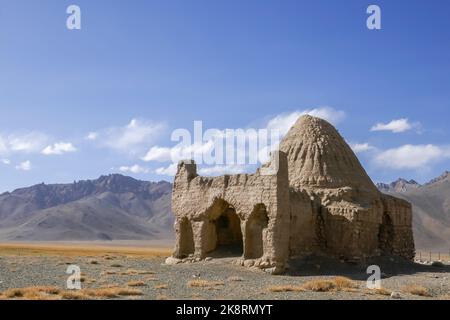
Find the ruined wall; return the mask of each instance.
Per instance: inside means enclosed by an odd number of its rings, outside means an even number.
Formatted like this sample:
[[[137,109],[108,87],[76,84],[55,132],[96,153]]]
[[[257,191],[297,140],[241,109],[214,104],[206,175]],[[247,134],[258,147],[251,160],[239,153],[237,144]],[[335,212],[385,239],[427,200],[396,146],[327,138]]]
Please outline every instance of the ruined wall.
[[[401,256],[408,259],[413,259],[415,255],[414,241],[412,227],[412,208],[410,203],[402,199],[397,198],[388,195],[382,194],[382,200],[384,209],[383,213],[384,217],[383,222],[380,227],[380,245],[382,249],[386,248],[392,252],[392,254]],[[392,235],[388,235],[390,231]]]
[[[318,251],[320,246],[320,242],[316,226],[320,224],[318,213],[313,210],[313,203],[310,196],[305,192],[290,189],[290,232],[289,255],[292,256],[303,256],[312,254]]]
[[[245,264],[257,264],[266,267],[283,266],[288,256],[289,233],[285,231],[289,229],[289,189],[286,156],[281,152],[277,152],[273,155],[279,168],[271,173],[266,174],[268,167],[261,168],[254,174],[227,175],[218,177],[206,177],[198,176],[196,172],[196,165],[192,162],[183,161],[179,163],[172,194],[172,209],[176,216],[175,228],[177,235],[174,256],[181,259],[186,255],[188,246],[184,242],[187,238],[184,220],[191,223],[194,246],[194,257],[203,258],[216,247],[221,240],[218,236],[217,229],[217,221],[228,210],[232,209],[239,219],[241,229],[244,260],[258,259]]]

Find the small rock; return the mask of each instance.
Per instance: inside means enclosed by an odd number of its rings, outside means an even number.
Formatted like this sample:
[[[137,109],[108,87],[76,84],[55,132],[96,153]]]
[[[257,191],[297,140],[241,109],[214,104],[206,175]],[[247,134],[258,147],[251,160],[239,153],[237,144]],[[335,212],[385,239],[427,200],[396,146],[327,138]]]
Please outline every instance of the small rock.
[[[177,258],[172,257],[168,257],[165,261],[165,264],[168,265],[175,265],[181,263],[181,260]]]
[[[247,267],[252,267],[254,265],[254,261],[252,260],[245,260],[244,262],[244,266]]]
[[[268,268],[264,269],[265,272],[270,274],[273,275],[279,275],[284,273],[285,269],[280,267],[274,266],[276,267]]]
[[[192,278],[200,278],[201,274],[200,276],[200,273],[195,273],[197,274],[192,275]]]
[[[395,291],[391,293],[390,297],[393,299],[401,299],[402,297],[400,293],[399,292],[395,292]]]
[[[206,256],[205,261],[210,261],[214,259],[211,257],[207,257]]]

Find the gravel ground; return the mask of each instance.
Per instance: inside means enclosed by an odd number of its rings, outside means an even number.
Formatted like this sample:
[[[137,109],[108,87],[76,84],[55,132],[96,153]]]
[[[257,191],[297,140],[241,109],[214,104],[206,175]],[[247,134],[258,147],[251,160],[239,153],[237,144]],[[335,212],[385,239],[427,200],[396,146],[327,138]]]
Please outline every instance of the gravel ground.
[[[366,267],[330,260],[312,258],[291,262],[290,267],[285,275],[273,276],[259,270],[249,269],[232,264],[230,258],[215,259],[189,264],[165,265],[162,257],[149,258],[118,256],[77,257],[47,256],[2,256],[0,260],[0,292],[12,288],[20,288],[34,286],[55,286],[65,290],[67,278],[66,270],[69,265],[74,264],[80,266],[84,280],[82,288],[96,288],[114,285],[125,287],[131,281],[142,281],[144,286],[133,287],[142,291],[142,296],[125,297],[121,299],[250,299],[254,300],[275,299],[392,299],[389,295],[376,294],[366,288]],[[382,286],[390,291],[399,292],[402,299],[450,299],[450,264],[438,267],[415,264],[392,258],[386,258],[378,261],[367,261],[365,265],[376,264],[380,266],[382,273]],[[355,289],[344,291],[320,292],[307,291],[301,292],[271,292],[268,288],[272,286],[289,285],[301,285],[310,280],[334,278],[336,276],[344,276],[353,280],[358,285]],[[407,293],[405,289],[409,284],[426,288],[432,297],[426,297]],[[218,284],[207,287],[190,287],[187,282],[198,279],[219,282]],[[131,268],[141,274],[127,274]]]

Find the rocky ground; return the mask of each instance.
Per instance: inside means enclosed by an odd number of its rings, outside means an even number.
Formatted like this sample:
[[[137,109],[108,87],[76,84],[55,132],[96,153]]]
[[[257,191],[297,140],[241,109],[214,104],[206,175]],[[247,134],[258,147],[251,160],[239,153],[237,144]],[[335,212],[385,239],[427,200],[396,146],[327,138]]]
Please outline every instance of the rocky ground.
[[[249,269],[232,264],[232,258],[223,258],[200,262],[172,265],[164,265],[165,257],[145,257],[106,254],[97,256],[69,257],[71,256],[9,255],[0,257],[0,299],[102,299],[106,298],[123,299],[312,299],[450,299],[450,264],[436,266],[408,263],[399,259],[387,258],[376,261],[367,261],[364,267],[337,261],[314,258],[291,262],[290,267],[285,275],[273,276],[262,271]],[[365,266],[375,263],[381,267],[383,290],[369,290],[366,286],[367,275]],[[78,265],[82,273],[82,291],[66,291],[66,283],[69,275],[65,273],[69,265]]]

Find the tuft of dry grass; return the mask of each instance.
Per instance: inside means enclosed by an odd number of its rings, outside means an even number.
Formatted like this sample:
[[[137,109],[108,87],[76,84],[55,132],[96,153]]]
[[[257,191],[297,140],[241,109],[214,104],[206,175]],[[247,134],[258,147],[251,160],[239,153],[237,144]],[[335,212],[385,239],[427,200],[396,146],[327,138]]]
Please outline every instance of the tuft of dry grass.
[[[227,281],[234,282],[238,282],[243,281],[243,278],[238,276],[231,276],[227,278]]]
[[[168,289],[168,285],[166,284],[158,284],[157,286],[156,284],[154,288],[157,289]]]
[[[267,288],[268,291],[273,292],[302,292],[306,290],[301,286],[297,285],[296,285],[275,285]]]
[[[404,292],[409,293],[413,295],[421,296],[426,297],[430,297],[432,296],[428,289],[422,286],[412,284],[407,286],[406,286],[401,290]]]
[[[129,269],[125,271],[120,273],[120,275],[149,275],[154,274],[154,272],[149,270],[143,270]]]
[[[38,300],[42,300],[55,299],[60,292],[59,288],[51,286],[33,286],[35,287],[17,288],[12,288],[5,291],[0,294],[3,297],[7,299],[15,299]]]
[[[348,278],[340,276],[336,277],[331,281],[333,281],[335,286],[338,290],[349,289],[354,289],[358,287],[358,286],[355,282]]]
[[[103,275],[116,275],[117,273],[116,271],[112,270],[108,270],[104,271],[100,274]]]
[[[270,292],[300,292],[307,291],[324,292],[339,291],[352,292],[356,292],[358,287],[357,283],[348,278],[339,276],[332,279],[320,279],[312,280],[308,281],[301,285],[277,285],[268,287],[267,290]]]
[[[134,287],[146,286],[146,284],[142,281],[131,281],[127,283],[127,286]]]
[[[89,295],[86,294],[82,292],[74,290],[66,290],[68,291],[63,291],[61,294],[61,298],[65,300],[88,300],[90,299]]]
[[[139,290],[130,288],[114,287],[108,287],[92,289],[72,290],[61,290],[57,287],[45,286],[40,287],[12,288],[0,294],[0,298],[11,299],[38,300],[57,300],[61,299],[74,300],[84,300],[96,298],[116,298],[120,296],[138,296],[144,294]]]
[[[223,286],[224,284],[224,282],[220,281],[212,281],[200,279],[195,279],[197,280],[192,280],[188,281],[187,286],[193,288],[191,287],[206,288],[210,288],[218,286]]]
[[[115,263],[117,264],[112,264],[111,267],[114,268],[119,268],[124,267],[120,264],[119,264]]]
[[[332,291],[336,289],[336,285],[333,280],[321,279],[317,279],[319,280],[314,280],[308,281],[302,285],[302,288],[306,290],[318,292],[325,292]]]
[[[169,297],[165,295],[157,295],[156,300],[169,300]]]
[[[392,294],[392,291],[388,289],[384,288],[379,288],[377,289],[367,289],[366,293],[371,294],[376,294],[380,295],[389,296]]]

